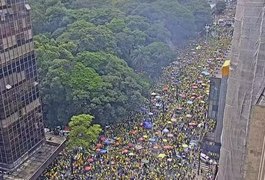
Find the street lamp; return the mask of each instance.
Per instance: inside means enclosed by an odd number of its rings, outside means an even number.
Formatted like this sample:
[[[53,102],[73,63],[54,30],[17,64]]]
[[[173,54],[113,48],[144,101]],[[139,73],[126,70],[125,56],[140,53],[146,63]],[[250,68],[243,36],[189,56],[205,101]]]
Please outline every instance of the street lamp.
[[[74,173],[74,166],[73,168],[74,164],[73,166],[75,159],[73,154],[71,154],[70,157],[70,165],[71,175],[75,174]]]
[[[162,118],[164,122],[165,116],[165,103],[163,98],[162,101]]]
[[[205,25],[206,35],[206,42],[208,42],[208,36],[210,28],[211,27],[207,24]]]
[[[199,150],[198,163],[197,175],[201,174],[200,173],[200,169],[201,163],[200,158],[201,160],[201,142],[199,142]]]

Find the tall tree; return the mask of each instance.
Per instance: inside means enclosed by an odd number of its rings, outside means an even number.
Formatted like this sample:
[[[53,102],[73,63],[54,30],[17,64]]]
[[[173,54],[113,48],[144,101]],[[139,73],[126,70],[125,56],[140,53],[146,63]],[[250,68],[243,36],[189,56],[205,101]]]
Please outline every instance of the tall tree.
[[[102,130],[100,126],[101,125],[95,124],[92,125],[92,121],[94,117],[90,115],[86,114],[80,114],[80,115],[72,117],[69,123],[70,132],[69,135],[68,147],[71,149],[77,148],[80,147],[84,148],[88,151],[90,146],[93,142],[94,144],[98,138],[98,137]]]

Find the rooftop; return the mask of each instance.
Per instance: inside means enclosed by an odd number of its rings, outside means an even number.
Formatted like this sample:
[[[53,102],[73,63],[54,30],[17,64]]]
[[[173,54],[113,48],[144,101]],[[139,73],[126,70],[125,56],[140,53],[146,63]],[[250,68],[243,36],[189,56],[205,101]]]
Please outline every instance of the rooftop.
[[[65,143],[66,139],[65,137],[57,136],[55,136],[47,132],[46,137],[46,142],[42,145],[24,162],[14,171],[4,175],[4,179],[9,180],[29,180],[36,179],[44,170],[54,159],[63,148]]]

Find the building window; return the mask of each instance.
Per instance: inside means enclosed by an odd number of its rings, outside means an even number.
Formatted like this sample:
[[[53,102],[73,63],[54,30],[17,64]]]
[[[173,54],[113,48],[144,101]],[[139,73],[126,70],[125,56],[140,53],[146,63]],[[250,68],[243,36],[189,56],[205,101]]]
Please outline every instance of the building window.
[[[26,42],[24,35],[24,33],[21,33],[16,36],[17,43],[20,47],[23,43],[24,45]]]

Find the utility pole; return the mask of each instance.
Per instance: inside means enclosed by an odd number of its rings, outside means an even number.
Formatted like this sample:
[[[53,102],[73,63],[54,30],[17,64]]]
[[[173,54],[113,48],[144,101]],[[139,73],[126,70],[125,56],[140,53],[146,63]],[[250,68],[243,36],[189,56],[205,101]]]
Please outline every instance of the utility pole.
[[[200,175],[200,169],[201,163],[200,165],[201,161],[200,163],[201,153],[201,149],[199,149],[198,163],[197,175]],[[199,148],[202,148],[200,146],[202,145],[200,145]]]

